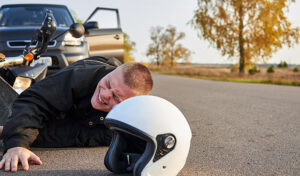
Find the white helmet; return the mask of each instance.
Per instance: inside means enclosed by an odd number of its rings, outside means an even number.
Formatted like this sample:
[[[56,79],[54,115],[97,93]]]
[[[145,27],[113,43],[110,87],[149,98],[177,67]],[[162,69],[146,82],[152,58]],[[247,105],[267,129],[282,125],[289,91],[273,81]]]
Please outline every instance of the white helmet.
[[[105,124],[113,133],[112,140],[104,160],[105,166],[111,171],[115,173],[122,173],[133,172],[133,176],[149,176],[166,175],[168,176],[177,175],[184,166],[189,152],[191,137],[192,137],[189,125],[184,116],[176,106],[166,100],[155,96],[143,95],[130,98],[117,105],[110,111],[105,120]]]

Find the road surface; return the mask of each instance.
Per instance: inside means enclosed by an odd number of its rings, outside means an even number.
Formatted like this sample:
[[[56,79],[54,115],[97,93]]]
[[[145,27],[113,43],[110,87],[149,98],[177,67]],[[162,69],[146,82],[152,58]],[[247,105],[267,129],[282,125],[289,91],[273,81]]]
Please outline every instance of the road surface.
[[[191,127],[193,135],[190,152],[186,165],[179,175],[183,176],[200,175],[293,175],[300,175],[300,87],[270,85],[221,82],[154,74],[154,79],[155,85],[152,94],[162,97],[170,101],[178,107],[186,117]],[[43,162],[42,166],[31,165],[31,170],[28,172],[20,171],[14,175],[107,175],[114,176],[104,167],[103,160],[107,147],[98,147],[96,148],[39,149],[39,148],[32,149],[36,154],[40,156]],[[0,171],[0,175],[11,175],[11,174]]]

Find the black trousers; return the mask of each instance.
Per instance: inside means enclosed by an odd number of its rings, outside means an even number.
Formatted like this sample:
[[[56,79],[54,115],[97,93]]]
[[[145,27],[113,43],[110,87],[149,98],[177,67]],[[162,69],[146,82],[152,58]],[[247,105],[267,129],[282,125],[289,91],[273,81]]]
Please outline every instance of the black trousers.
[[[44,128],[39,129],[39,134],[36,139],[32,145],[34,147],[45,147],[49,148],[54,147],[54,148],[63,147],[89,147],[104,146],[108,146],[110,143],[112,135],[111,131],[102,124],[99,124],[91,126],[87,125],[79,120],[67,118],[65,119],[57,119],[45,122]]]

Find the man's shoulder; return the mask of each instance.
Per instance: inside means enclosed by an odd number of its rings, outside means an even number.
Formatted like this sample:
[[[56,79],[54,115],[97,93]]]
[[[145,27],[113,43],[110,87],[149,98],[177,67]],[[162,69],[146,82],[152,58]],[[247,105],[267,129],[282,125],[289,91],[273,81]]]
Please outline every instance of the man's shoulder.
[[[122,64],[118,59],[114,58],[107,58],[98,56],[94,56],[94,57],[87,58],[82,60],[82,64],[87,65],[101,65],[117,67],[121,65]]]
[[[78,80],[78,78],[82,77],[86,79],[88,77],[93,77],[93,75],[97,77],[102,77],[113,70],[118,66],[122,64],[116,59],[100,57],[96,56],[98,57],[92,57],[80,60],[64,68],[55,74],[51,75],[50,77],[54,76],[56,80],[58,76],[64,76],[62,77],[69,76],[75,76]]]

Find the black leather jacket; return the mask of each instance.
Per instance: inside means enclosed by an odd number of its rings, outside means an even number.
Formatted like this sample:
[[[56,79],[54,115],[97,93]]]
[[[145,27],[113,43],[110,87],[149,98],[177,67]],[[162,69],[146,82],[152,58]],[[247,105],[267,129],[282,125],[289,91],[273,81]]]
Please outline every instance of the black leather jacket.
[[[104,126],[103,121],[107,113],[99,111],[93,109],[90,102],[95,89],[100,79],[117,67],[120,63],[113,59],[108,59],[100,57],[92,57],[77,62],[65,68],[56,74],[52,75],[41,81],[34,84],[20,95],[13,104],[12,114],[5,123],[3,131],[4,154],[9,148],[16,147],[23,147],[28,148],[32,145],[42,147],[56,147],[79,146],[86,146],[109,145],[111,135],[109,130]]]

